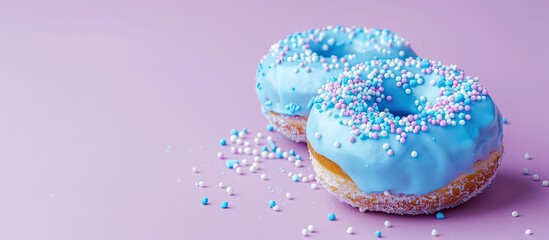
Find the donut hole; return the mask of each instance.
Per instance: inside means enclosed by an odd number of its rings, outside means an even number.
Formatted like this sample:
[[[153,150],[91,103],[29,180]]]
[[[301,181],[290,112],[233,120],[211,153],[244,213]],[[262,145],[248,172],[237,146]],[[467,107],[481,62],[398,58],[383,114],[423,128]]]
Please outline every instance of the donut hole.
[[[329,58],[333,56],[340,58],[344,57],[351,54],[355,54],[357,52],[353,47],[353,45],[343,41],[337,42],[336,42],[329,44],[330,43],[326,41],[322,41],[320,42],[314,43],[310,45],[310,49],[320,57]]]

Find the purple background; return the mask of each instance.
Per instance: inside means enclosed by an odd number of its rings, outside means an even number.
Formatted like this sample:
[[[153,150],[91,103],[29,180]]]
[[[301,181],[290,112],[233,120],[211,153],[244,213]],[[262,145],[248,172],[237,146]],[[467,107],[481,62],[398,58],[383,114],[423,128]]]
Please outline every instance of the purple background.
[[[22,0],[0,2],[0,239],[297,239],[303,226],[314,224],[318,231],[309,237],[323,239],[372,239],[376,229],[382,230],[385,239],[429,239],[431,228],[438,228],[441,239],[548,239],[549,189],[521,174],[523,166],[549,180],[546,100],[549,75],[546,60],[549,55],[547,26],[549,5],[540,1],[496,1],[480,3],[476,1],[378,2],[355,1],[343,4],[318,1],[277,1],[249,3],[230,1],[192,3],[184,1],[34,1]],[[261,164],[262,172],[270,176],[268,181],[259,180],[258,174],[236,175],[214,156],[220,150],[219,139],[228,136],[230,129],[247,127],[254,133],[265,130],[266,121],[260,113],[254,87],[254,75],[258,61],[272,43],[290,33],[330,24],[354,25],[389,28],[406,37],[419,55],[463,67],[469,75],[479,76],[510,123],[505,126],[505,158],[497,178],[483,194],[457,209],[445,211],[447,219],[441,221],[432,216],[399,216],[376,213],[362,213],[341,203],[322,189],[312,191],[307,184],[292,183],[278,168],[293,169],[286,161],[268,161]],[[295,148],[302,154],[306,154],[305,145],[296,146],[280,138],[279,143],[284,149]],[[229,196],[216,186],[219,181],[234,187],[236,196]],[[276,213],[267,208],[268,199],[279,200],[283,211]],[[332,211],[338,215],[339,221],[327,222],[327,214]],[[288,202],[282,197],[287,190],[297,198]],[[199,199],[207,195],[213,204],[202,206]],[[231,207],[223,211],[217,205],[227,199]],[[395,227],[385,230],[382,222],[388,218]],[[344,229],[352,225],[357,234],[347,235]],[[198,180],[206,181],[207,188],[194,187]],[[518,210],[521,216],[515,219],[510,216],[511,210]],[[532,228],[534,235],[524,236],[525,228]],[[529,161],[523,159],[525,151],[535,158]],[[193,166],[199,167],[200,174],[190,173]],[[268,187],[282,191],[272,193]]]

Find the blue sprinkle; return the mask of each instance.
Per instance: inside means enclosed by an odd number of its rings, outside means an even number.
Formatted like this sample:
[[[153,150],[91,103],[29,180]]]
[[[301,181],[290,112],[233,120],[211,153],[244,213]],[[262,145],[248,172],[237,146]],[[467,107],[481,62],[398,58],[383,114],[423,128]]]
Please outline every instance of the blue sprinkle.
[[[277,158],[282,159],[283,157],[283,153],[281,151],[277,151],[276,154]],[[277,150],[279,150],[278,148]]]
[[[293,174],[295,175],[292,176],[292,180],[295,182],[298,182],[299,180],[299,179],[298,175]]]
[[[443,213],[441,212],[437,212],[436,214],[436,218],[440,220],[444,219],[445,217]]]
[[[267,146],[263,146],[262,149],[262,151],[268,151],[268,147]]]
[[[506,124],[508,123],[508,121],[506,117],[503,117],[503,123]]]
[[[295,156],[296,158],[296,160],[302,160],[301,154],[300,156],[299,154]]]
[[[201,202],[202,202],[202,205],[207,205],[209,200],[208,199],[207,197],[204,197]]]
[[[273,152],[276,151],[277,147],[275,142],[274,141],[270,141],[269,144],[272,152],[273,150]]]
[[[223,210],[224,209],[228,208],[228,204],[229,205],[227,201],[225,201],[221,203],[220,206]]]
[[[233,169],[234,164],[238,164],[240,163],[236,160],[226,160],[226,165],[229,169]]]
[[[290,155],[292,156],[296,156],[296,153],[294,149],[290,149],[289,152]]]
[[[332,212],[330,212],[328,216],[328,220],[331,221],[335,221],[336,219],[336,215]]]
[[[267,125],[267,130],[270,131],[274,131],[274,126],[272,125]]]
[[[380,230],[378,230],[375,232],[375,236],[378,238],[381,238],[382,234]]]
[[[248,133],[248,129],[247,128],[243,128],[242,131],[243,132],[247,134]]]
[[[234,130],[231,130],[231,135],[234,135],[238,136],[238,131],[236,129],[232,129]]]
[[[227,143],[225,139],[221,139],[220,141],[220,145],[225,146]]]
[[[277,205],[275,201],[274,200],[270,200],[268,203],[269,208],[272,208]]]

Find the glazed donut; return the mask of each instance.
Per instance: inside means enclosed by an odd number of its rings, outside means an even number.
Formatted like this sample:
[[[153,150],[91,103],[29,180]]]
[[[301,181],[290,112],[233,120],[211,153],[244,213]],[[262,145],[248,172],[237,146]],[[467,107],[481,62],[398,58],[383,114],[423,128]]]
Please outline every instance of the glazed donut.
[[[262,110],[268,120],[277,130],[294,142],[305,142],[305,129],[307,120],[312,104],[311,100],[316,95],[319,88],[329,79],[338,75],[350,66],[362,62],[374,59],[416,57],[415,53],[411,50],[408,42],[404,39],[388,30],[338,26],[334,27],[328,27],[296,33],[272,45],[269,52],[260,60],[256,74],[256,88],[259,100],[262,105]]]
[[[486,90],[476,79],[465,75],[464,71],[453,65],[447,66],[435,61],[418,58],[374,60],[356,65],[329,81],[319,89],[319,95],[314,98],[314,105],[308,120],[306,133],[313,166],[319,182],[342,201],[362,210],[377,211],[400,214],[428,214],[463,203],[486,188],[495,176],[503,153],[502,116]]]

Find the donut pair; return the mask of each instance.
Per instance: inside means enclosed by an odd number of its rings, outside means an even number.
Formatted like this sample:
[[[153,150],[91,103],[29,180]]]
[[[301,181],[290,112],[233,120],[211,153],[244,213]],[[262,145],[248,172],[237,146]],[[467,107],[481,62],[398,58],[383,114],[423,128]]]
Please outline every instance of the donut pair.
[[[277,104],[269,94],[258,94],[270,102],[269,108],[263,103],[267,118],[284,134],[294,141],[307,141],[317,179],[327,190],[341,200],[363,211],[380,211],[399,214],[428,214],[463,203],[486,188],[495,176],[503,153],[502,116],[484,86],[475,78],[469,76],[455,65],[447,65],[415,56],[408,43],[386,30],[361,30],[365,34],[369,32],[378,37],[374,42],[386,44],[388,48],[374,47],[377,52],[390,57],[375,56],[363,61],[352,62],[346,59],[342,68],[335,67],[338,60],[324,66],[341,70],[335,75],[325,74],[326,78],[307,101],[306,109],[296,103],[293,115],[278,112],[283,100],[294,99],[278,91]],[[317,49],[315,44],[327,45],[326,33],[357,32],[352,28],[335,28],[309,31],[319,33],[316,39],[314,33],[306,49],[312,49],[307,56],[326,48]],[[277,73],[279,66],[276,62],[268,71],[260,64],[258,75],[258,93],[273,86],[272,76],[277,78],[288,75]],[[292,79],[285,82],[290,84],[307,80]],[[300,117],[302,122],[296,126],[292,120]],[[404,53],[392,56],[396,47]],[[307,58],[296,58],[298,66]],[[298,111],[307,112],[307,116],[297,115]],[[278,88],[289,87],[278,82]],[[293,37],[289,37],[286,43],[292,43]],[[273,46],[278,50],[280,43]],[[387,40],[390,34],[392,41]]]

